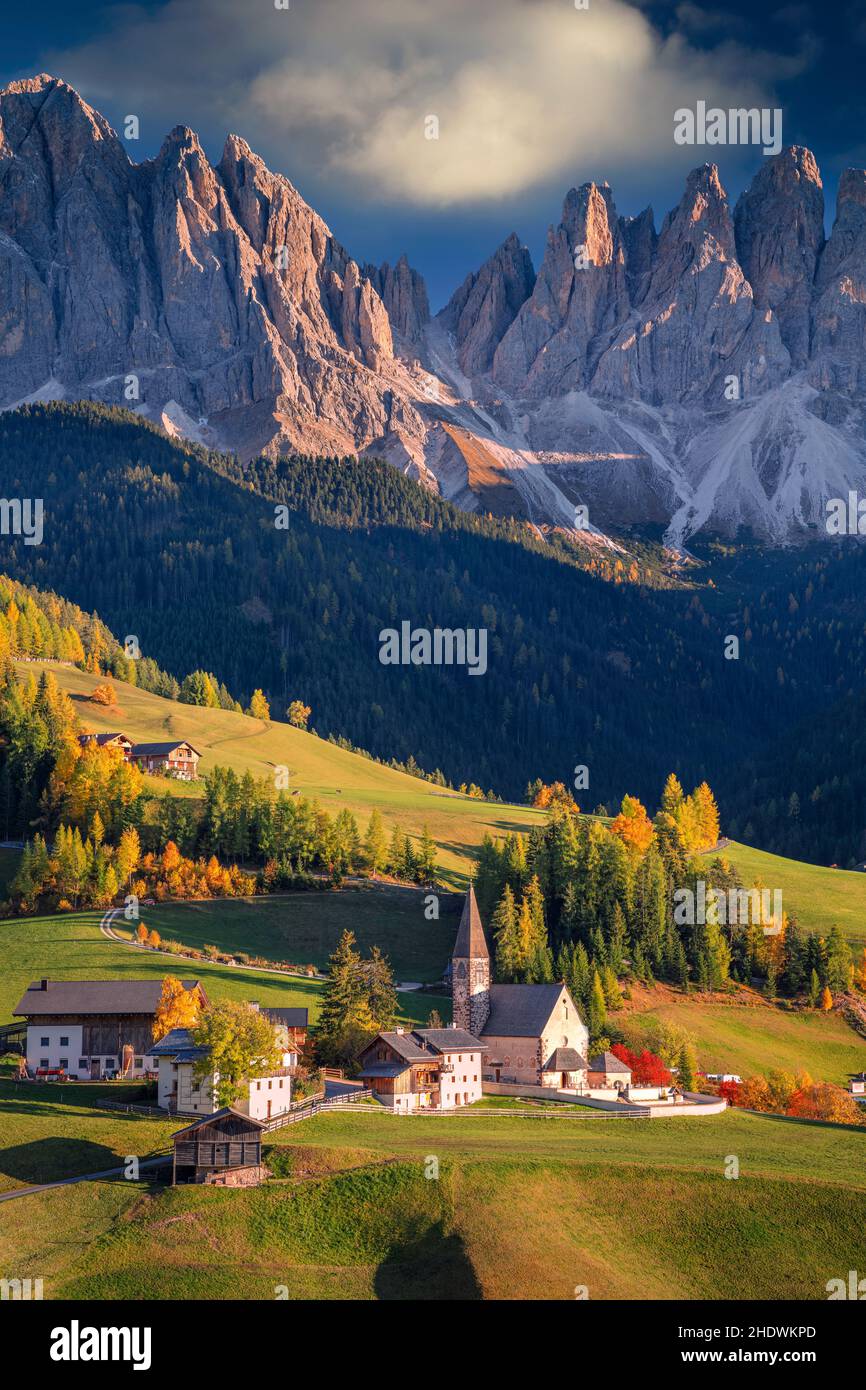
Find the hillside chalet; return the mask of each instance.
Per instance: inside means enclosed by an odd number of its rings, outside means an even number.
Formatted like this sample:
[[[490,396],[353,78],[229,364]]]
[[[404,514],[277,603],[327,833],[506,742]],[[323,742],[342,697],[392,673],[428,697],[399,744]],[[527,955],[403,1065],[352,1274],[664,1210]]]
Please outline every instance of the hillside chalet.
[[[151,775],[171,776],[182,780],[191,781],[196,779],[198,763],[201,755],[188,741],[137,744],[132,748],[131,760],[139,766],[142,771]]]
[[[152,1048],[158,1071],[158,1105],[173,1114],[214,1114],[220,1109],[214,1094],[220,1074],[214,1069],[197,1081],[195,1075],[196,1066],[206,1055],[206,1048],[194,1044],[189,1029],[178,1028],[172,1030]],[[280,1065],[263,1075],[244,1082],[245,1095],[235,1108],[255,1119],[265,1121],[289,1109],[292,1098],[292,1081],[297,1069],[300,1051],[306,1038],[308,1010],[304,1009],[261,1009],[263,1013],[276,1028],[281,1050]],[[284,1015],[288,1015],[291,1021],[285,1022]]]
[[[27,1070],[34,1075],[60,1074],[79,1080],[96,1080],[118,1074],[135,1078],[156,1069],[153,1036],[155,1018],[162,990],[162,980],[41,981],[30,984],[13,1012],[27,1020],[26,1053]],[[202,1005],[207,1003],[205,991],[198,981],[183,981],[185,989],[198,991]]]
[[[362,1051],[360,1076],[380,1102],[399,1112],[406,1113],[419,1109],[453,1109],[482,1099],[482,1044],[468,1032],[453,1027],[418,1029],[408,1033],[401,1029],[381,1033]]]
[[[123,755],[125,761],[130,762],[134,743],[124,734],[119,732],[99,733],[88,732],[78,736],[78,742],[84,748],[93,745],[100,748],[118,748]]]

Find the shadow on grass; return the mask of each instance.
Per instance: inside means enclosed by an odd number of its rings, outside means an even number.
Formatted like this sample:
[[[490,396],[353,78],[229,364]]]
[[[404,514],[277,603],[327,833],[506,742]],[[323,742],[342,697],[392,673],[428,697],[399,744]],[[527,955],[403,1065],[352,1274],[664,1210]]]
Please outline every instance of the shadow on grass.
[[[118,1167],[123,1162],[113,1149],[89,1140],[75,1139],[47,1138],[30,1143],[12,1146],[0,1151],[0,1171],[8,1177],[28,1184],[37,1184],[93,1172],[99,1172]]]
[[[462,1238],[456,1234],[446,1235],[441,1221],[429,1227],[421,1238],[394,1246],[376,1271],[374,1284],[376,1295],[380,1300],[395,1301],[403,1300],[466,1301],[481,1300],[483,1296],[472,1264],[466,1253]]]

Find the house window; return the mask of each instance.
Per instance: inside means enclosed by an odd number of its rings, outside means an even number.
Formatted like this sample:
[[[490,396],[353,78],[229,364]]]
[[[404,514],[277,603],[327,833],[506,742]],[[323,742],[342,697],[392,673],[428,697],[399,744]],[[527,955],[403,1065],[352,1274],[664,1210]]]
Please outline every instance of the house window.
[[[50,1045],[50,1040],[48,1036],[44,1036],[40,1038],[40,1046],[45,1047]]]
[[[62,1069],[68,1069],[68,1058],[59,1058],[59,1067]]]
[[[68,1047],[69,1043],[69,1036],[61,1036],[59,1040],[60,1046],[64,1046]]]
[[[78,1063],[78,1069],[86,1069],[89,1065],[88,1058],[79,1058]]]
[[[116,1063],[116,1059],[113,1057],[105,1057],[105,1068],[111,1068],[115,1067]]]
[[[135,1057],[134,1064],[136,1068],[141,1068],[143,1065],[143,1057]]]
[[[49,1068],[50,1062],[48,1058],[40,1058],[40,1068]]]

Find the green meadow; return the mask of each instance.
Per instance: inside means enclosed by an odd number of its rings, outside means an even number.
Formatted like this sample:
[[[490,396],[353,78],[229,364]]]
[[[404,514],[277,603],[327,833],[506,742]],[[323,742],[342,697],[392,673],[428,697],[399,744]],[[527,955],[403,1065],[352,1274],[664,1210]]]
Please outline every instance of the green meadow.
[[[282,1177],[254,1190],[172,1189],[157,1181],[102,1180],[37,1194],[2,1205],[0,1268],[44,1280],[46,1298],[149,1299],[571,1299],[585,1285],[591,1299],[824,1299],[826,1281],[866,1262],[866,1132],[732,1113],[705,1119],[648,1122],[586,1115],[521,1117],[479,1109],[436,1119],[396,1117],[376,1108],[321,1117],[273,1134]],[[67,1120],[45,1113],[27,1119],[27,1100],[10,1099],[0,1086],[0,1118],[22,1141],[14,1148],[17,1183],[28,1153],[65,1123],[62,1140],[71,1146],[92,1142],[117,1153],[140,1152],[160,1138],[147,1120],[91,1119],[84,1107],[73,1106]],[[725,1179],[731,1154],[740,1158],[739,1179]]]

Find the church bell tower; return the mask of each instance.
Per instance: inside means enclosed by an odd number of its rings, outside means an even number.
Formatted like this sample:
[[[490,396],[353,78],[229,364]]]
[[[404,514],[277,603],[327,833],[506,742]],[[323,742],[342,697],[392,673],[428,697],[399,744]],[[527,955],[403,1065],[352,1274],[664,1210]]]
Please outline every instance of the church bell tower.
[[[490,1013],[490,956],[473,889],[471,882],[465,900],[452,958],[452,1001],[453,1019],[456,1027],[465,1030],[478,1037],[482,1032]]]

